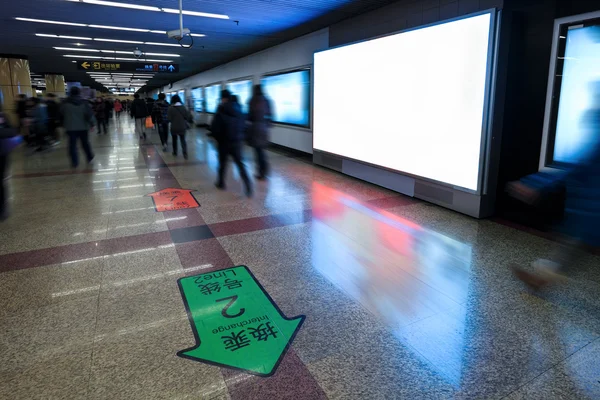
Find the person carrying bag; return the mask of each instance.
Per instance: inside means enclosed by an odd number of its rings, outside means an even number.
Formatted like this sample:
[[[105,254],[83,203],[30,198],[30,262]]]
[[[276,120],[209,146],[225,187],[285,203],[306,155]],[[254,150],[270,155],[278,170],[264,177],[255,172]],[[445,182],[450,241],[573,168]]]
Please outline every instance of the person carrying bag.
[[[191,127],[193,120],[191,115],[184,105],[183,105],[179,96],[176,95],[171,98],[171,105],[168,110],[168,119],[171,124],[171,129],[173,152],[173,156],[177,156],[177,147],[178,137],[181,141],[181,145],[184,159],[188,160],[187,145],[185,135],[187,130]]]

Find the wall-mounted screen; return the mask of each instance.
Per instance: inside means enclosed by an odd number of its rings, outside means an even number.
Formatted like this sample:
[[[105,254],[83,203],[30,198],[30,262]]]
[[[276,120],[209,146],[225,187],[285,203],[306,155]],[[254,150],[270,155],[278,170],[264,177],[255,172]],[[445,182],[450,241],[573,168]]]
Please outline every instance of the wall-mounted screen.
[[[209,86],[205,88],[206,108],[206,112],[211,113],[216,113],[218,108],[220,98],[221,84],[217,84],[215,85]]]
[[[600,18],[583,21],[578,21],[561,25],[558,34],[557,55],[554,76],[550,78],[554,86],[550,116],[548,136],[548,146],[546,154],[546,165],[556,165],[554,166],[577,164],[585,159],[589,151],[595,147],[600,138],[597,120],[594,124],[594,106],[597,110],[600,99]]]
[[[271,102],[273,115],[272,120],[277,123],[287,124],[308,127],[310,126],[310,69],[296,71],[263,77],[261,81],[264,93]]]
[[[233,94],[237,96],[242,109],[243,113],[248,114],[248,107],[252,94],[252,80],[244,80],[240,81],[228,82],[225,87]]]
[[[193,88],[191,92],[192,94],[193,107],[194,111],[199,112],[203,112],[204,110],[204,106],[203,90],[202,86],[197,88]]]
[[[313,141],[315,149],[454,186],[475,191],[479,189],[480,159],[484,128],[485,103],[492,14],[487,13],[419,29],[405,32],[316,53],[314,57],[314,108]]]

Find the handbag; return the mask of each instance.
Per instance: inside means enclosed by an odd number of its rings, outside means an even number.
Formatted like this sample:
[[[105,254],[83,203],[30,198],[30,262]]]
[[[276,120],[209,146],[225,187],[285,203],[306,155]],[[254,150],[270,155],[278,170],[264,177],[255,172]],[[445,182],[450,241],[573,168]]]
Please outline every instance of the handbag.
[[[145,123],[145,127],[149,129],[154,127],[154,125],[151,117],[146,117]]]
[[[191,127],[189,122],[185,115],[184,115],[178,107],[175,107],[175,108],[184,119],[185,123],[185,126],[186,130],[190,129]]]

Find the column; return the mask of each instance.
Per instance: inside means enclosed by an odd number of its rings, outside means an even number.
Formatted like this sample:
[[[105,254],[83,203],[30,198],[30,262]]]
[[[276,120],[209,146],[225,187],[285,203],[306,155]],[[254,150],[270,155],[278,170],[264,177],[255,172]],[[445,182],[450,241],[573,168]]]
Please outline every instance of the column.
[[[55,74],[45,74],[46,90],[46,95],[52,93],[58,98],[63,98],[66,96],[64,76]]]
[[[19,122],[16,114],[16,101],[21,93],[30,98],[33,94],[31,83],[29,63],[26,56],[18,55],[14,55],[0,54],[0,102],[4,111],[7,115],[11,123],[16,125]]]

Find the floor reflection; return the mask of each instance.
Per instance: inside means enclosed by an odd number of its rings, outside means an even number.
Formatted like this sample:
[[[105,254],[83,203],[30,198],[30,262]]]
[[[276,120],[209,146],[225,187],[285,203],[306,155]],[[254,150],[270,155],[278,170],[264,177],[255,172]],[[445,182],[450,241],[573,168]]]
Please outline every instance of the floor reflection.
[[[453,385],[460,385],[462,367],[461,362],[464,344],[465,309],[459,305],[466,301],[469,288],[469,276],[472,254],[471,246],[439,234],[385,211],[370,208],[345,194],[315,182],[312,187],[313,231],[313,266],[321,274],[391,326],[397,337],[418,355],[436,366],[445,366],[437,372]],[[423,335],[407,334],[402,328],[444,312],[452,319],[451,323],[434,317],[426,334],[429,347],[422,346]]]

